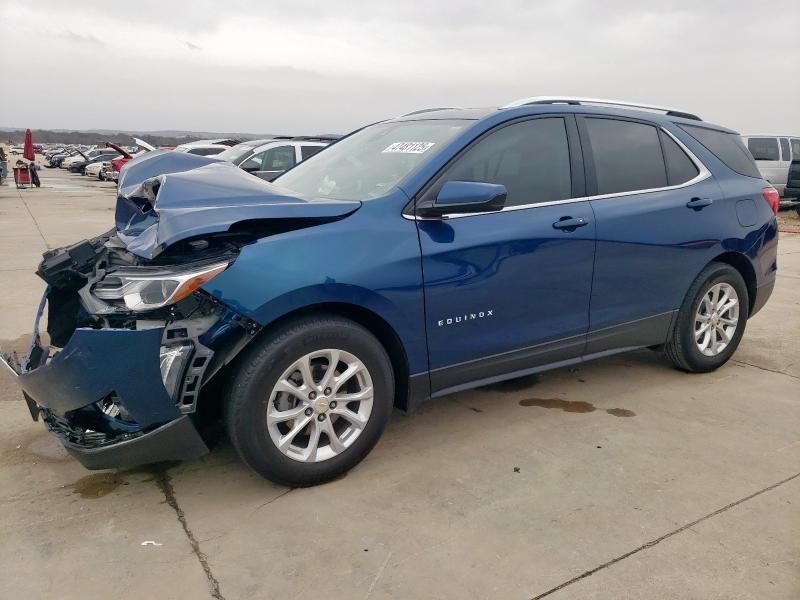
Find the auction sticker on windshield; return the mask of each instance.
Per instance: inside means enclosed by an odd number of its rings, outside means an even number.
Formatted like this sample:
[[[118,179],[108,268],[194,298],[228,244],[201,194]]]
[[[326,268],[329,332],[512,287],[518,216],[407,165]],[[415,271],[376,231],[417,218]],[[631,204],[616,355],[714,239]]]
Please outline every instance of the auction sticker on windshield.
[[[382,151],[382,153],[397,153],[418,154],[422,154],[431,148],[436,142],[394,142]]]

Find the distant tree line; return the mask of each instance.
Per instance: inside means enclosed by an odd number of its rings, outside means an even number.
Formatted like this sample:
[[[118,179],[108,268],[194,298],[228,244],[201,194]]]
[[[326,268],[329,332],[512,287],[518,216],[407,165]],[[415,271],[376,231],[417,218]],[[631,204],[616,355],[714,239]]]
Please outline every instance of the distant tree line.
[[[32,130],[32,138],[34,143],[58,143],[92,145],[99,144],[109,141],[121,145],[130,145],[134,143],[131,137],[137,137],[155,146],[173,146],[198,140],[203,138],[196,136],[167,136],[147,134],[133,134],[121,132],[115,133],[108,133],[88,131],[63,131],[41,130]],[[5,139],[10,144],[20,144],[24,143],[25,130],[15,130],[0,132],[0,139]]]

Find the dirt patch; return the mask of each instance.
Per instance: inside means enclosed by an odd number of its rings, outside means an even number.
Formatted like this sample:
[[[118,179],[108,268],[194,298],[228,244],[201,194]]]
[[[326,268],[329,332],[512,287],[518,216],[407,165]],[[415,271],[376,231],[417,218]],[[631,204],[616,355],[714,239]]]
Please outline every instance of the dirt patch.
[[[117,473],[104,472],[90,475],[83,477],[74,483],[65,486],[65,488],[70,489],[76,494],[85,499],[95,499],[103,497],[109,494],[127,483],[123,477]]]
[[[559,409],[565,412],[574,413],[589,413],[598,410],[593,404],[583,401],[573,401],[555,398],[531,398],[520,400],[519,405],[527,407],[538,407],[550,409]],[[631,417],[636,416],[636,412],[623,408],[604,409],[607,414],[617,417]]]
[[[559,409],[565,412],[576,413],[586,413],[595,411],[596,407],[588,402],[580,401],[574,401],[552,398],[530,398],[521,400],[519,404],[526,407],[535,406],[550,409]]]
[[[616,417],[631,417],[636,416],[635,412],[627,409],[619,408],[614,408],[610,409],[606,409],[606,413],[612,415]]]

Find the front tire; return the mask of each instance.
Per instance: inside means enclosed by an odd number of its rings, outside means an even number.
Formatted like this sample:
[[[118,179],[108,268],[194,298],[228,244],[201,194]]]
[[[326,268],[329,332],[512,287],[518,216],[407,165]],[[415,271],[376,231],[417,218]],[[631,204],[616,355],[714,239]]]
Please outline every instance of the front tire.
[[[715,370],[727,362],[736,350],[743,336],[749,313],[749,298],[746,285],[739,271],[727,264],[715,262],[707,266],[697,277],[688,291],[664,349],[666,357],[679,369],[690,372],[707,372]]]
[[[380,342],[367,330],[355,322],[335,316],[317,316],[298,319],[282,326],[254,344],[243,357],[229,387],[226,399],[226,425],[230,439],[242,460],[259,474],[277,483],[294,487],[310,486],[334,479],[358,464],[377,443],[390,417],[394,395],[394,377],[390,359]]]

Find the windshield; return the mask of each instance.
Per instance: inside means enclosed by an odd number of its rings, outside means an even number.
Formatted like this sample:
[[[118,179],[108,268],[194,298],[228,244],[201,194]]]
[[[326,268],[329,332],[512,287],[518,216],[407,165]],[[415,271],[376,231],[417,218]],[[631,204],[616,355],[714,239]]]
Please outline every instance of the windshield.
[[[449,140],[468,126],[471,121],[459,120],[425,120],[382,123],[370,126],[340,141],[298,165],[276,180],[276,184],[307,196],[343,200],[366,200],[384,195],[420,164],[431,157]]]
[[[216,155],[216,157],[233,163],[238,165],[238,163],[252,152],[260,144],[254,144],[246,142],[231,147]]]

